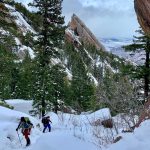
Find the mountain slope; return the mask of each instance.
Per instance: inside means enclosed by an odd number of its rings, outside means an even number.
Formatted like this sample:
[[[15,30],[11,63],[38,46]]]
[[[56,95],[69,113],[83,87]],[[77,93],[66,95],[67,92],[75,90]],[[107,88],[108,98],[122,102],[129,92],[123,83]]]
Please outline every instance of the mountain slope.
[[[74,104],[76,100],[80,101],[82,99],[85,106],[81,106],[90,109],[96,109],[100,107],[102,99],[104,100],[103,95],[101,98],[101,94],[105,92],[112,95],[111,90],[107,90],[108,88],[105,82],[107,81],[108,83],[112,82],[112,86],[119,83],[116,79],[119,79],[121,77],[123,68],[127,63],[122,57],[122,59],[115,55],[106,51],[105,47],[97,39],[90,30],[81,20],[81,19],[74,14],[71,21],[66,29],[64,43],[62,49],[59,49],[57,58],[50,58],[52,59],[47,61],[50,62],[50,68],[53,68],[52,72],[55,72],[52,79],[56,82],[62,83],[63,85],[58,86],[63,93],[61,99],[63,101],[74,108],[76,107],[80,108],[78,104]],[[9,56],[11,60],[10,67],[5,67],[3,68],[7,68],[3,74],[5,77],[7,73],[7,80],[3,79],[4,84],[1,85],[1,99],[21,98],[22,99],[33,99],[34,101],[35,90],[38,78],[37,74],[39,67],[37,66],[38,62],[38,58],[39,50],[37,47],[39,30],[41,26],[41,16],[33,12],[28,11],[23,5],[19,3],[15,3],[11,6],[7,4],[1,3],[1,10],[4,14],[0,19],[3,20],[3,24],[0,24],[0,33],[4,36],[4,40],[0,40],[2,46],[5,47],[4,52],[1,54],[8,53],[7,55],[16,55],[13,57]],[[65,74],[56,73],[57,71],[62,69],[65,70]],[[125,80],[120,80],[121,84],[123,84]],[[2,62],[4,66],[6,65],[5,60]],[[9,46],[8,48],[8,42],[10,42]],[[105,91],[99,92],[103,89]],[[2,56],[5,58],[7,56]],[[58,50],[56,47],[56,51]],[[114,80],[110,79],[113,78]]]
[[[91,59],[91,66],[98,61],[99,64],[102,63],[101,59],[101,55],[108,55],[108,57],[107,56],[106,61],[108,61],[107,58],[110,57],[111,56],[110,54],[106,52],[104,47],[95,37],[82,21],[75,15],[72,16],[72,21],[70,22],[68,27],[66,30],[66,37],[69,42],[71,42],[74,44],[79,44],[78,49],[81,45],[82,47],[82,40],[85,44],[83,45],[92,45],[94,46],[101,51],[105,51],[103,52],[99,52],[100,54],[94,54],[96,56],[91,56],[96,52],[92,52],[90,53],[88,49],[84,50],[85,51],[84,54],[86,55],[81,56],[83,60],[83,57],[87,57],[87,59]],[[18,54],[21,59],[25,56],[26,51],[28,51],[30,55],[31,58],[34,58],[34,47],[30,47],[27,43],[27,46],[24,41],[24,40],[28,35],[29,32],[31,37],[31,38],[35,38],[31,35],[36,33],[31,25],[29,25],[25,19],[26,18],[27,20],[27,17],[15,10],[15,8],[11,6],[7,5],[5,5],[7,11],[12,19],[11,19],[13,24],[15,24],[17,28],[15,29],[16,31],[15,32],[20,34],[14,35],[13,35],[17,48],[17,56]],[[109,68],[113,70],[114,70],[114,68],[110,63],[112,62],[108,62],[106,63],[111,65],[106,65],[106,69],[107,67]],[[10,32],[10,30],[8,29],[3,29],[3,27],[1,27],[1,30],[6,32]],[[100,57],[96,60],[92,57]],[[85,63],[87,66],[88,67],[90,65],[85,62]],[[120,58],[116,56],[112,56],[115,57],[118,59]],[[65,62],[62,62],[64,65],[66,61],[64,58]],[[110,59],[109,61],[113,61],[115,61]],[[93,74],[92,72],[93,77],[95,78]],[[103,53],[107,53],[106,54],[102,54]],[[12,34],[14,33],[9,33]],[[118,62],[117,60],[116,63]]]
[[[121,126],[117,126],[120,132],[118,136],[122,136],[122,139],[116,143],[110,144],[110,137],[116,137],[116,133],[115,130],[111,130],[106,128],[103,128],[100,124],[99,126],[95,126],[90,123],[98,119],[106,119],[110,115],[108,109],[103,109],[93,113],[88,113],[81,115],[77,115],[61,113],[57,115],[51,112],[49,112],[52,122],[52,132],[43,134],[41,132],[36,126],[41,121],[34,118],[24,113],[17,111],[11,110],[0,106],[0,134],[1,132],[0,143],[1,145],[0,150],[6,149],[7,150],[15,149],[20,150],[24,149],[25,142],[20,132],[19,133],[23,147],[21,146],[17,135],[15,130],[17,126],[19,120],[18,119],[22,116],[28,116],[34,124],[35,128],[32,129],[31,137],[32,145],[26,149],[31,150],[51,149],[54,150],[74,150],[78,149],[81,150],[85,149],[90,150],[100,150],[98,149],[107,150],[121,150],[119,149],[128,150],[136,150],[134,149],[141,150],[139,149],[146,150],[150,148],[149,138],[150,134],[149,130],[150,121],[148,120],[143,122],[139,128],[135,128],[134,133],[121,133],[121,130],[127,125]],[[23,105],[21,105],[29,102],[21,100],[7,100],[8,104],[13,104],[15,109],[19,109],[15,106],[20,105],[20,110]],[[113,117],[114,123],[122,125],[123,121],[122,123],[120,116],[116,117]],[[29,111],[29,108],[26,108],[25,112]],[[98,136],[95,137],[96,132]],[[106,147],[103,146],[104,142]],[[101,133],[98,134],[99,130]]]
[[[0,142],[1,145],[0,150],[1,150],[5,147],[6,150],[14,149],[18,149],[22,150],[25,144],[25,141],[20,132],[19,130],[18,132],[21,139],[22,145],[22,147],[20,143],[15,129],[17,127],[19,120],[20,117],[25,116],[29,117],[31,121],[34,125],[34,128],[33,128],[30,136],[32,144],[31,145],[28,149],[33,150],[39,150],[44,148],[47,149],[49,148],[53,150],[68,150],[73,149],[73,150],[77,149],[98,150],[99,148],[100,147],[96,146],[97,143],[93,144],[94,141],[92,133],[92,127],[90,123],[98,118],[105,119],[103,118],[109,117],[109,109],[105,109],[89,114],[84,115],[62,114],[61,112],[58,114],[52,113],[54,112],[50,112],[46,115],[50,115],[52,123],[52,125],[51,123],[52,129],[51,133],[47,133],[47,131],[44,135],[41,131],[43,127],[39,120],[26,114],[19,111],[15,111],[18,109],[17,106],[20,106],[20,110],[23,111],[27,112],[31,109],[29,108],[24,109],[24,105],[28,104],[27,105],[32,101],[16,100],[7,100],[6,102],[13,105],[16,110],[13,110],[7,109],[3,107],[0,107],[0,121],[1,127],[0,131],[2,140]],[[77,127],[74,123],[75,123],[76,120],[76,124],[80,125],[82,125]],[[41,127],[39,129],[37,124],[40,124]],[[82,128],[82,131],[79,129]],[[88,129],[88,132],[84,132],[87,131]]]

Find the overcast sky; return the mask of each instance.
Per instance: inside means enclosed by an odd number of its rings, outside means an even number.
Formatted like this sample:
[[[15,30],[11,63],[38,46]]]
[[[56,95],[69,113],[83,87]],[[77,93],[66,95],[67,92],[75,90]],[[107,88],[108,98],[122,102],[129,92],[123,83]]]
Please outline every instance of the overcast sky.
[[[64,0],[63,3],[63,15],[65,15],[65,20],[67,24],[74,12],[80,19],[84,21],[84,22],[89,28],[97,37],[106,38],[113,38],[119,38],[121,37],[132,38],[139,26],[138,22],[137,21],[134,9],[133,0]],[[15,0],[17,1],[24,2],[26,5],[29,1],[33,1],[31,0]]]

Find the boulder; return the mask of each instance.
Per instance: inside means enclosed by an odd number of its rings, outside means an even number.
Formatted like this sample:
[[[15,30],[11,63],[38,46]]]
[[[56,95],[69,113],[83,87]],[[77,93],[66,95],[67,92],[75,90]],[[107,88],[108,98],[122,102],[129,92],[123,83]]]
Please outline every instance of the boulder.
[[[138,21],[143,30],[146,34],[150,35],[150,0],[134,0],[135,13],[136,11]]]
[[[106,119],[108,120],[104,120],[100,123],[106,128],[113,128],[113,120],[111,119]]]

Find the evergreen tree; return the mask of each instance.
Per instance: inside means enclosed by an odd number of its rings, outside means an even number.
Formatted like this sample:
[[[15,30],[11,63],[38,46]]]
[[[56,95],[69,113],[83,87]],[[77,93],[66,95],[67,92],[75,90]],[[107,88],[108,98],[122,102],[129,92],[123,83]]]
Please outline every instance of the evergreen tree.
[[[15,77],[13,79],[17,81],[16,84],[16,90],[14,94],[15,94],[15,98],[28,99],[33,99],[33,83],[34,79],[33,72],[32,73],[34,66],[34,62],[30,57],[29,53],[27,51],[25,57],[22,62],[18,63],[17,66],[16,71],[19,73],[15,73]]]
[[[6,35],[0,32],[0,67],[1,65],[0,72],[0,99],[6,99],[11,97],[12,91],[12,86],[11,86],[13,78],[12,76],[14,68],[16,67],[15,60],[16,59],[17,59],[16,55],[13,52],[14,49],[15,51],[15,42],[11,34],[10,35]]]
[[[58,58],[59,56],[60,49],[63,43],[64,34],[65,28],[63,27],[64,21],[64,17],[61,16],[62,10],[62,0],[34,0],[32,4],[31,5],[37,8],[38,12],[37,13],[41,15],[41,25],[40,30],[38,36],[38,40],[36,48],[37,50],[37,59],[36,57],[37,63],[37,67],[35,71],[36,82],[35,87],[35,93],[34,97],[35,99],[34,106],[39,109],[42,113],[42,117],[43,116],[48,108],[47,107],[50,102],[52,97],[52,93],[49,91],[52,91],[52,86],[53,84],[51,79],[52,75],[52,73],[50,69],[52,58]]]
[[[139,36],[134,38],[133,44],[129,45],[124,47],[126,51],[128,51],[132,52],[132,55],[139,54],[139,58],[138,58],[140,62],[134,67],[133,67],[130,65],[127,70],[129,74],[133,74],[132,75],[135,79],[139,79],[144,81],[144,94],[145,100],[148,97],[149,93],[150,76],[150,37],[146,35],[145,34],[142,30],[138,30],[137,32],[141,35]]]
[[[52,82],[51,87],[51,91],[48,92],[51,92],[51,101],[53,105],[54,108],[53,109],[56,114],[59,108],[59,103],[65,102],[66,94],[67,90],[66,92],[67,89],[65,88],[66,86],[65,79],[67,75],[65,72],[65,71],[61,64],[58,64],[51,67],[51,73],[52,75],[51,80]]]
[[[79,53],[75,50],[73,55],[74,59],[75,60],[73,65],[72,66],[72,79],[71,83],[72,99],[74,106],[79,112],[84,111],[86,111],[92,109],[92,104],[94,104],[95,98],[95,90],[94,83],[92,83],[92,81],[88,73],[87,67],[86,66]]]

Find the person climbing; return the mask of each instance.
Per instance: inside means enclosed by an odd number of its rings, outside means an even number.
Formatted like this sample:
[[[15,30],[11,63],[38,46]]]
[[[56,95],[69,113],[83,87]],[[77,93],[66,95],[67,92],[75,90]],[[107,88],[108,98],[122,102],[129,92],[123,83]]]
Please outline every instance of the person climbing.
[[[52,124],[52,121],[50,120],[50,116],[46,116],[48,117],[44,117],[43,116],[42,121],[44,127],[43,132],[44,134],[47,127],[49,130],[49,132],[51,132],[51,128],[50,121]]]
[[[33,125],[30,121],[28,117],[21,117],[18,127],[16,129],[17,132],[19,129],[23,129],[21,131],[24,136],[26,140],[26,146],[29,146],[31,143],[29,136],[31,131],[31,129],[33,126]]]

